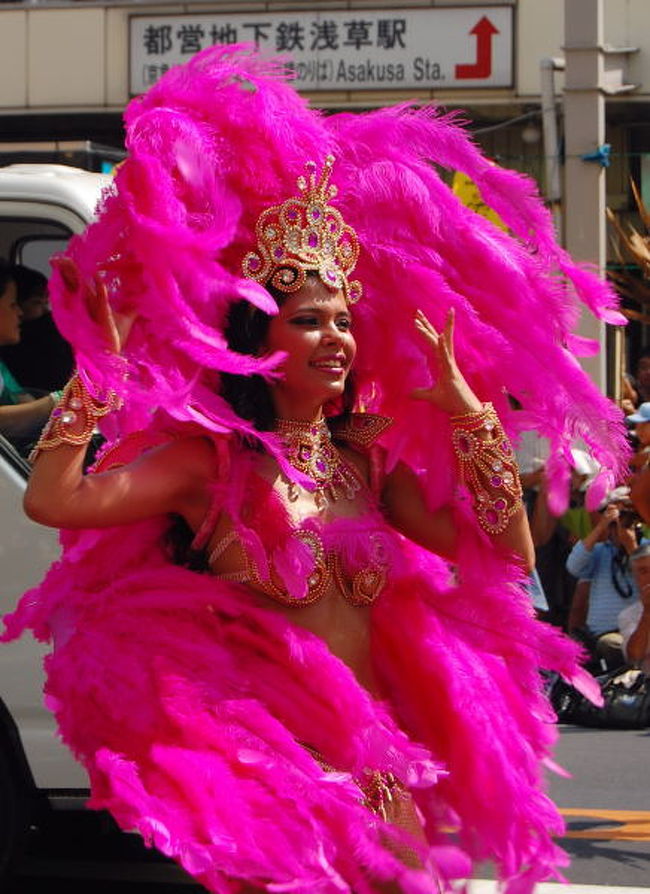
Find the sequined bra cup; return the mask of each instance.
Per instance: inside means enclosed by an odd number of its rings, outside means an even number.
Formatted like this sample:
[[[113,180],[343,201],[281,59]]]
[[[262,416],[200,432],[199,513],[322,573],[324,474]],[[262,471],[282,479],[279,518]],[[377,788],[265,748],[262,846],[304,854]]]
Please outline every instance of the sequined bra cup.
[[[265,550],[266,567],[263,573],[253,556],[254,550],[247,546],[245,531],[233,526],[211,549],[208,560],[211,569],[229,551],[237,550],[239,567],[234,571],[212,572],[217,579],[250,586],[283,606],[300,608],[315,604],[334,586],[346,601],[355,606],[371,606],[384,588],[388,573],[389,536],[382,518],[373,505],[381,488],[381,460],[377,450],[370,449],[377,436],[390,424],[390,420],[368,414],[355,414],[346,423],[345,428],[335,431],[335,438],[367,451],[370,462],[370,487],[364,484],[349,464],[334,471],[334,486],[350,500],[363,489],[368,490],[368,511],[360,518],[340,518],[325,524],[310,519],[299,527],[291,527],[280,551],[284,556],[281,566],[293,565],[294,587],[286,586],[276,560],[280,557]],[[194,540],[209,540],[216,521],[214,512],[211,524],[208,518]],[[349,556],[353,544],[355,556]],[[305,453],[304,444],[297,448]],[[304,572],[296,574],[296,566]],[[219,465],[223,469],[223,456]],[[263,540],[262,531],[257,534]]]

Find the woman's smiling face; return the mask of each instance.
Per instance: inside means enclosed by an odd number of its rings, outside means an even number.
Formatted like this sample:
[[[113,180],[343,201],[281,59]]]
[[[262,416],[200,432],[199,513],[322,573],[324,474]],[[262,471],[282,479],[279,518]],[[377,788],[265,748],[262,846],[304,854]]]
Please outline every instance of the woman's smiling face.
[[[311,419],[327,401],[337,398],[343,393],[345,382],[356,353],[356,344],[351,330],[352,322],[350,310],[341,291],[332,291],[317,278],[310,276],[299,290],[288,295],[282,303],[278,314],[271,319],[264,347],[269,353],[279,351],[288,354],[280,368],[282,378],[270,385],[277,414],[280,418]]]

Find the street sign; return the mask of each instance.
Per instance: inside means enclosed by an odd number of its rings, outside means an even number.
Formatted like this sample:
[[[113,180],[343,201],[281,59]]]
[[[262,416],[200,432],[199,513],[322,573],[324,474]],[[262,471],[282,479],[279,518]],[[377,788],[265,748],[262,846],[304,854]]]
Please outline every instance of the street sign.
[[[235,14],[139,15],[130,16],[130,90],[133,95],[143,92],[171,67],[181,63],[200,50],[210,45],[252,42],[265,52],[285,54],[296,79],[295,86],[304,91],[481,88],[510,87],[513,79],[513,8],[509,6],[468,6],[421,9],[394,9]]]

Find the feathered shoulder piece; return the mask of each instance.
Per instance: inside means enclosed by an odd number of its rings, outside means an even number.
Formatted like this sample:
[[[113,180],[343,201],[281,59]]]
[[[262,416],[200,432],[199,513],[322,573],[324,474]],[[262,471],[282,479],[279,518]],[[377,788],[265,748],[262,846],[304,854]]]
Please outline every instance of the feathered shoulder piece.
[[[342,441],[355,448],[366,450],[370,448],[384,432],[388,430],[393,423],[392,419],[372,413],[354,413],[339,419],[329,420],[328,424],[333,437],[336,441]]]

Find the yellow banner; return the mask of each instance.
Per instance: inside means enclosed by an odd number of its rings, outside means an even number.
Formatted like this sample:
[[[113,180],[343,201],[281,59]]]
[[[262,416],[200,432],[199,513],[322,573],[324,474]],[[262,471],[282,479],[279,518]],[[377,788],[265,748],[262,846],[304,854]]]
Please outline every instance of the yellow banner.
[[[453,176],[452,189],[462,203],[475,212],[481,215],[489,220],[498,227],[506,231],[508,229],[498,214],[483,201],[479,190],[474,181],[462,172],[456,171]]]

